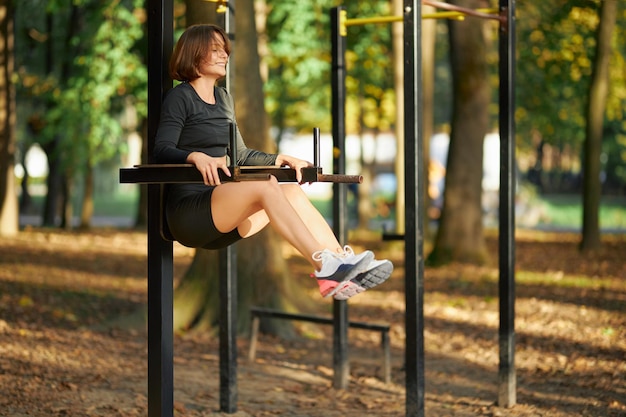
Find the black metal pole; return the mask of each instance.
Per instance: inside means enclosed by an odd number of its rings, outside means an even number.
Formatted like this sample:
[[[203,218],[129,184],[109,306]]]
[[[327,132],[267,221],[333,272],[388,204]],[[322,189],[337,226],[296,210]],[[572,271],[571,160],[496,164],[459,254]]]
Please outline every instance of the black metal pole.
[[[237,409],[238,392],[237,379],[237,318],[237,251],[236,244],[220,249],[218,255],[220,287],[219,351],[220,361],[220,411],[227,413],[235,413]],[[224,28],[231,41],[231,55],[237,52],[234,44],[235,24],[235,0],[228,0],[227,9],[224,15]],[[230,165],[233,167],[237,166],[237,154],[236,137],[237,127],[235,123],[231,121],[229,133],[229,140],[231,155]],[[226,82],[226,87],[233,96],[234,94],[234,59],[230,59]]]
[[[515,341],[515,206],[515,125],[514,117],[515,105],[514,81],[515,77],[515,0],[499,0],[500,15],[506,19],[500,22],[499,39],[499,107],[500,159],[499,221],[499,307],[500,313],[499,340],[498,405],[511,408],[516,402]]]
[[[344,9],[340,6],[331,9],[332,68],[331,84],[332,90],[332,128],[334,152],[333,173],[345,173],[345,61],[345,37],[342,33],[341,22],[341,15]],[[333,301],[333,316],[334,320],[333,333],[333,344],[334,388],[345,389],[348,384],[349,371],[347,335],[348,331],[348,314],[347,301]],[[339,242],[345,242],[347,235],[347,191],[346,184],[334,183],[333,188],[333,229]]]
[[[314,146],[313,153],[313,163],[315,167],[319,167],[321,166],[320,157],[321,145],[320,130],[317,126],[313,130],[313,142]]]
[[[224,14],[224,29],[229,37],[231,44],[231,56],[234,52],[235,32],[235,0],[228,0],[226,7],[227,7],[226,11]],[[228,71],[227,76],[225,82],[225,87],[233,97],[235,93],[234,89],[235,59],[229,59],[228,66]]]
[[[425,408],[425,371],[424,360],[423,269],[423,221],[420,210],[424,202],[424,186],[419,174],[423,164],[422,109],[422,95],[421,34],[421,0],[404,0],[404,83],[405,165],[405,198],[406,202],[405,215],[405,294],[406,312],[405,316],[406,338],[405,356],[406,378],[406,416],[424,416]]]
[[[148,186],[148,211],[147,215],[148,239],[148,360],[148,416],[153,417],[173,417],[173,243],[163,239],[160,234],[161,215],[160,211],[161,197],[161,186],[156,184]],[[167,69],[169,57],[173,44],[173,7],[172,0],[148,0],[148,152],[148,160],[152,161],[152,155],[163,95],[172,85]]]
[[[231,245],[219,250],[220,301],[220,331],[219,335],[220,345],[220,411],[227,413],[235,413],[237,409],[237,346],[236,342],[237,320],[237,266],[235,245]]]

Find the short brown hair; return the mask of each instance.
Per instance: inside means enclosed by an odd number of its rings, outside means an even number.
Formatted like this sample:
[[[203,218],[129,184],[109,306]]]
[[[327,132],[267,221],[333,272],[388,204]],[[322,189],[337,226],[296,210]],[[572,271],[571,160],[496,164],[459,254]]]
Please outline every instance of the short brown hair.
[[[224,49],[229,56],[230,54],[230,42],[227,34],[222,28],[216,25],[208,24],[193,25],[186,29],[177,42],[170,60],[169,67],[170,76],[175,80],[188,82],[199,78],[199,74],[198,69],[201,63],[208,55],[213,45],[216,35],[222,37],[224,44]]]

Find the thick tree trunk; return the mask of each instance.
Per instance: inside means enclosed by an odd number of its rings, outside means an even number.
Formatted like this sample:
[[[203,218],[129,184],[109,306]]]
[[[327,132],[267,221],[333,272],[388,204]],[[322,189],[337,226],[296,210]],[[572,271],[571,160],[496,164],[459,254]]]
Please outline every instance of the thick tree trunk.
[[[147,228],[147,210],[148,206],[147,189],[147,185],[140,185],[139,194],[139,198],[135,222],[135,228]],[[149,161],[147,155],[148,155],[147,126],[147,118],[144,118],[141,123],[142,152],[141,153],[141,164],[147,164]]]
[[[310,301],[297,284],[298,277],[290,276],[282,249],[282,239],[270,228],[257,236],[238,242],[236,246],[238,264],[238,325],[240,332],[249,329],[249,306],[256,305],[274,307],[290,311],[306,310]],[[240,2],[236,10],[236,39],[233,45],[233,55],[236,74],[233,86],[238,87],[234,93],[238,125],[248,147],[272,152],[276,149],[270,142],[263,100],[262,82],[259,70],[259,59],[257,50],[254,7],[253,2]],[[190,266],[175,291],[174,327],[178,330],[191,329],[206,330],[213,327],[219,315],[219,297],[218,252],[198,249]],[[191,0],[187,2],[187,24],[218,21],[214,13],[216,4]],[[286,336],[291,333],[291,325],[285,321],[262,322],[262,330]]]
[[[42,225],[45,227],[56,227],[56,218],[59,212],[59,206],[62,198],[63,174],[61,166],[61,161],[57,151],[57,147],[58,139],[54,139],[53,141],[43,144],[42,148],[45,152],[47,156],[48,166],[48,174],[46,179],[47,191],[44,203],[42,218]]]
[[[601,3],[600,16],[597,32],[596,54],[589,94],[587,109],[587,121],[583,160],[583,224],[581,250],[591,250],[598,249],[601,245],[599,222],[599,209],[601,194],[601,182],[600,182],[602,135],[609,84],[609,64],[613,31],[615,26],[618,6],[617,0],[606,0]]]
[[[60,227],[67,230],[71,230],[73,227],[73,207],[71,197],[73,195],[74,185],[74,181],[71,175],[66,174],[63,176],[62,191],[63,189],[62,200],[62,214],[61,223]]]
[[[0,234],[5,236],[17,234],[19,223],[19,214],[14,172],[15,154],[15,97],[14,88],[11,78],[13,74],[13,55],[14,51],[13,34],[13,17],[12,2],[3,2],[0,6],[0,179]]]
[[[424,139],[423,162],[421,169],[420,178],[425,183],[424,192],[425,207],[420,207],[420,215],[427,216],[427,209],[430,199],[428,192],[429,176],[429,156],[430,142],[434,129],[434,81],[436,26],[436,19],[424,19],[421,26],[422,35],[421,51],[422,59],[422,95],[423,105],[422,130]],[[404,170],[405,155],[404,150],[404,85],[403,62],[403,24],[399,22],[393,24],[392,30],[393,36],[394,66],[394,83],[396,95],[396,124],[395,129],[397,153],[394,169],[397,181],[396,204],[396,231],[403,234],[405,230],[405,202],[403,189],[405,185]],[[392,0],[393,15],[402,15],[404,6],[402,0]],[[436,9],[430,6],[422,5],[422,14],[434,12]],[[426,226],[425,232],[429,238],[430,230]]]
[[[19,223],[19,214],[17,196],[15,185],[15,175],[13,171],[15,164],[15,90],[11,81],[13,70],[13,12],[11,2],[3,2],[0,6],[0,235],[7,236],[17,234]]]
[[[491,95],[486,58],[488,45],[484,21],[469,18],[461,22],[449,22],[451,63],[453,82],[453,106],[452,125],[448,155],[443,208],[433,250],[427,261],[432,264],[438,264],[454,261],[481,263],[486,261],[487,255],[483,232],[481,198],[482,194],[483,160],[483,142],[489,126],[488,111]],[[486,6],[483,1],[471,0],[458,0],[455,4],[473,9]]]
[[[90,229],[94,211],[94,169],[92,163],[88,161],[86,168],[84,183],[84,192],[82,200],[82,207],[80,215],[80,220],[79,229]]]

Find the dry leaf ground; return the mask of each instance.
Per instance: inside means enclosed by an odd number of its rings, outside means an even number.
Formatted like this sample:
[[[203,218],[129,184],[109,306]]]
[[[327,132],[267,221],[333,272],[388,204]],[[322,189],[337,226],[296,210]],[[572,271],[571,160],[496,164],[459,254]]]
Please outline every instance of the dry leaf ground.
[[[626,236],[607,236],[602,251],[592,255],[579,255],[576,235],[519,232],[517,246],[516,362],[517,368],[517,405],[511,408],[497,408],[498,333],[497,267],[452,266],[425,269],[426,416],[626,416]],[[146,379],[146,340],[143,328],[121,330],[113,320],[141,310],[146,300],[146,240],[144,232],[109,230],[75,233],[31,229],[0,242],[0,416],[147,416]],[[238,416],[404,416],[404,310],[402,249],[398,243],[378,243],[380,251],[394,260],[397,269],[387,284],[350,300],[350,319],[391,324],[392,362],[392,384],[381,382],[380,335],[366,331],[350,330],[351,377],[347,390],[332,389],[331,328],[297,324],[301,337],[286,341],[261,335],[255,363],[245,361],[248,340],[239,338]],[[208,335],[191,334],[175,339],[175,416],[217,416],[219,407],[217,339]],[[181,276],[193,255],[193,251],[175,246],[175,276]],[[309,272],[300,257],[289,257],[294,275],[306,277]],[[318,312],[329,315],[331,303],[320,299]],[[489,239],[494,255],[497,251],[497,241]],[[318,297],[313,286],[308,287],[312,297]]]

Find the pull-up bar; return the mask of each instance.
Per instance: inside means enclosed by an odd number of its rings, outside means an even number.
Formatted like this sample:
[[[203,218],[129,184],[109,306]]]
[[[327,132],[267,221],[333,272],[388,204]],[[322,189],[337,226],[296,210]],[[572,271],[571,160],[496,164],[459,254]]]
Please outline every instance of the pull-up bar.
[[[447,10],[451,12],[457,12],[463,15],[465,15],[479,18],[497,20],[503,23],[507,20],[506,15],[500,15],[498,9],[471,9],[459,6],[444,2],[433,0],[422,0],[422,4],[431,6],[436,8],[441,9]]]
[[[428,13],[421,14],[421,19],[448,19],[463,20],[467,16],[495,20],[504,23],[507,19],[507,15],[501,15],[499,8],[487,8],[471,9],[450,4],[443,2],[431,0],[422,0],[422,4],[431,6],[440,9],[447,10],[442,12]],[[345,27],[370,24],[383,24],[404,21],[405,16],[379,16],[367,18],[361,18],[347,19],[345,9],[341,14],[341,19],[342,35],[345,35]]]
[[[472,13],[463,12],[458,10],[422,14],[422,19],[447,19],[464,20],[465,16],[469,15],[477,17],[480,15],[480,17],[487,16],[491,19],[499,20],[501,18],[495,15],[498,13],[498,9],[494,8],[482,8],[480,9],[472,10]],[[404,16],[377,16],[379,17],[363,18],[345,19],[344,24],[346,27],[370,24],[383,24],[397,22],[401,22],[404,20]]]

